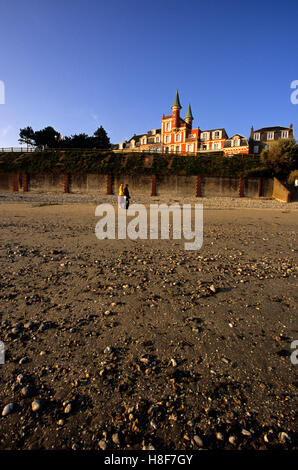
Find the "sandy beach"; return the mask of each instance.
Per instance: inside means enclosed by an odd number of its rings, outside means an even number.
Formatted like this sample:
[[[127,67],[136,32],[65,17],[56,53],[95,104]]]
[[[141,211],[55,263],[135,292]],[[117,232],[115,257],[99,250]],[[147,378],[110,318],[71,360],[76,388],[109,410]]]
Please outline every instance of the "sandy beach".
[[[94,214],[97,203],[116,201],[110,197],[99,200],[94,196],[0,194],[0,196],[1,231],[0,272],[1,297],[0,340],[4,342],[6,351],[5,364],[0,365],[0,449],[161,449],[297,449],[297,425],[294,420],[297,404],[297,366],[291,362],[291,343],[298,338],[297,315],[297,241],[298,203],[286,204],[276,201],[221,198],[177,202],[204,203],[204,246],[199,251],[186,251],[182,240],[98,240],[94,232],[97,219]],[[7,413],[2,411],[10,404],[11,408]]]

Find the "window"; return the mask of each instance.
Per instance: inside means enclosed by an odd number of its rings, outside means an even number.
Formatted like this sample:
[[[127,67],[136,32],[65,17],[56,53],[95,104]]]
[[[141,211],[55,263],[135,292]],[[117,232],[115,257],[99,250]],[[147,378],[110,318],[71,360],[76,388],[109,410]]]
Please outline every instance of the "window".
[[[259,153],[259,145],[255,145],[254,148],[254,152],[255,154]]]
[[[141,142],[143,144],[141,145],[146,145],[147,143],[147,139],[145,138],[147,137],[143,138]]]
[[[203,132],[201,135],[201,140],[208,140],[209,136],[209,133],[207,132]]]
[[[220,148],[218,143],[213,143],[213,149],[219,149]]]
[[[188,144],[186,150],[187,148],[187,152],[194,152],[194,148],[193,144]]]
[[[164,142],[167,143],[171,142],[170,141],[170,135],[166,135],[165,138]]]
[[[175,152],[178,153],[180,152],[180,146],[179,145],[175,147]]]
[[[156,142],[159,143],[160,141],[160,137],[158,135],[156,138]]]
[[[236,147],[240,146],[240,139],[235,139],[231,142],[233,142],[233,146]]]
[[[176,142],[180,142],[181,140],[181,134],[175,134],[175,140]]]
[[[254,136],[254,140],[259,141],[260,141],[260,133],[255,133]]]
[[[273,140],[274,138],[274,132],[268,132],[267,135],[267,140]]]
[[[166,131],[170,131],[171,129],[171,122],[167,122],[165,128]]]
[[[221,132],[220,131],[217,131],[213,132],[213,138],[215,139],[219,139],[221,136]]]
[[[283,138],[288,138],[288,131],[282,131],[281,136]]]

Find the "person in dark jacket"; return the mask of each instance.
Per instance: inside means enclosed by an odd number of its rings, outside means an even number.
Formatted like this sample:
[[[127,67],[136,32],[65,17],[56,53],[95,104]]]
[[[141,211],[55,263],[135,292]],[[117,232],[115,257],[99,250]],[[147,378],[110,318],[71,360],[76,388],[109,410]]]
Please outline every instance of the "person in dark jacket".
[[[126,196],[126,209],[128,209],[130,201],[130,196],[128,188],[128,184],[126,184],[124,190],[124,196]]]

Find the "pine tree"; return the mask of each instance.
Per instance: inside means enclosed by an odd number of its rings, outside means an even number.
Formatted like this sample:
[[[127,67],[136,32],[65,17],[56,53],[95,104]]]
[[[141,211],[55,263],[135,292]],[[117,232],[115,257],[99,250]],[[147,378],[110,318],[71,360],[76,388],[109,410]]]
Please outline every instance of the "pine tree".
[[[101,125],[94,133],[94,144],[95,148],[102,149],[108,149],[111,147],[110,140],[105,130]]]

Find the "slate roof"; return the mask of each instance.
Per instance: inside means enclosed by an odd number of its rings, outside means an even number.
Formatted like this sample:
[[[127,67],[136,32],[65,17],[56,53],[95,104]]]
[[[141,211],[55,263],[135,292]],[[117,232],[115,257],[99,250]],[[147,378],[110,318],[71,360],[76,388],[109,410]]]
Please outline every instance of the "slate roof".
[[[281,130],[287,130],[291,129],[288,127],[276,126],[273,126],[269,127],[264,127],[259,129],[253,130],[254,134],[256,132],[268,131]]]

